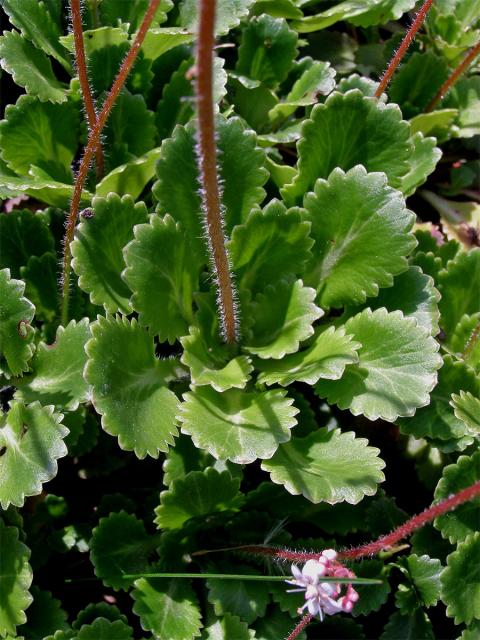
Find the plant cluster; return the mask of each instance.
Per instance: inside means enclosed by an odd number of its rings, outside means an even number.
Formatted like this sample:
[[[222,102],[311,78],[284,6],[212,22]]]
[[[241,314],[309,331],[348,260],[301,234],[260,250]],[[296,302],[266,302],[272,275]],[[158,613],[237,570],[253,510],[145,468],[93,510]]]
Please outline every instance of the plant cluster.
[[[67,640],[155,638],[159,640],[275,640],[282,638],[476,639],[480,634],[480,240],[480,72],[480,2],[472,0],[378,0],[327,2],[304,0],[84,0],[0,0],[10,25],[0,38],[0,61],[8,103],[0,123],[0,377],[0,638]],[[287,592],[284,578],[306,590],[308,617],[292,634],[305,600]],[[292,569],[274,559],[311,563]],[[351,579],[350,583],[321,582],[322,576]],[[421,11],[405,39],[415,8]],[[411,515],[446,499],[415,519]],[[201,574],[203,581],[172,574]]]

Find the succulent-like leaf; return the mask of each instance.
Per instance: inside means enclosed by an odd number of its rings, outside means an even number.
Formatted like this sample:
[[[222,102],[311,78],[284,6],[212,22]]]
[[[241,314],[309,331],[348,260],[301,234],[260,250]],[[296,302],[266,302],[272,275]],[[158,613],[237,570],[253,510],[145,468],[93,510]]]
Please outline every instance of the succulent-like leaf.
[[[480,398],[473,396],[471,392],[460,391],[459,395],[453,393],[450,403],[454,411],[455,417],[465,423],[470,430],[476,433],[480,433]]]
[[[40,256],[54,249],[54,239],[44,219],[30,210],[14,210],[9,215],[0,215],[0,236],[2,240],[0,258],[0,268],[9,268],[12,276],[16,278],[20,276],[20,267],[26,265],[31,256]]]
[[[241,505],[243,500],[239,492],[240,480],[232,477],[228,471],[220,473],[212,467],[203,471],[194,471],[187,474],[184,478],[175,480],[169,489],[160,494],[160,505],[155,509],[156,517],[155,522],[160,529],[178,529],[192,517],[204,517],[216,512],[227,511],[237,511]]]
[[[33,45],[16,31],[12,30],[0,37],[0,58],[3,69],[11,74],[15,83],[25,88],[26,92],[31,95],[36,96],[42,101],[63,102],[67,100],[65,89],[54,75],[50,61],[43,51]]]
[[[26,638],[43,638],[59,630],[67,631],[70,627],[67,623],[67,613],[62,609],[60,600],[53,597],[51,592],[42,590],[35,586],[30,590],[34,600],[27,610],[27,622],[16,631],[20,634],[25,634]]]
[[[208,387],[199,387],[184,395],[185,402],[180,406],[181,412],[179,416],[182,432],[191,436],[196,446],[205,449],[217,459],[226,459],[239,464],[247,464],[258,458],[270,458],[281,443],[290,440],[290,430],[296,423],[295,415],[299,412],[292,404],[292,400],[286,397],[286,392],[278,389],[266,392],[244,391],[236,389],[231,389],[220,394]]]
[[[477,398],[480,393],[480,387],[473,370],[461,361],[456,361],[450,356],[445,356],[443,365],[438,374],[438,383],[433,392],[430,403],[416,412],[415,416],[407,420],[399,420],[398,423],[403,433],[413,435],[417,438],[428,437],[446,441],[452,439],[461,438],[467,431],[465,423],[456,416],[450,402],[453,394],[457,394],[463,390],[473,393]]]
[[[313,335],[314,331],[312,324],[323,315],[323,311],[314,304],[316,293],[314,289],[304,286],[302,281],[281,280],[275,285],[269,285],[263,293],[259,293],[251,304],[249,310],[252,321],[250,335],[244,342],[244,350],[263,359],[282,359],[285,355],[298,351],[299,343]]]
[[[35,312],[35,307],[27,298],[23,296],[25,285],[22,281],[11,279],[9,269],[1,269],[0,274],[0,367],[8,374],[19,375],[28,370],[28,362],[33,352],[31,343],[33,336],[33,330],[30,326]]]
[[[443,514],[435,519],[434,526],[439,529],[443,537],[448,538],[452,544],[462,541],[471,533],[475,533],[480,527],[480,497],[475,497],[449,513]],[[480,479],[480,451],[476,451],[472,456],[460,456],[455,464],[449,465],[444,468],[442,476],[435,491],[435,500],[442,500],[472,485]]]
[[[186,580],[175,580],[141,578],[135,581],[135,587],[131,594],[134,600],[133,611],[139,617],[142,628],[147,631],[152,631],[157,640],[191,640],[199,636],[202,625],[199,607],[194,591]]]
[[[231,29],[239,25],[241,19],[247,15],[250,7],[255,0],[220,0],[217,7],[215,33],[217,36],[226,34]],[[196,0],[182,0],[180,7],[180,12],[181,24],[195,33],[197,29],[198,11],[198,4]]]
[[[480,248],[475,248],[468,252],[460,253],[447,264],[447,268],[440,273],[438,279],[438,285],[442,297],[439,304],[441,315],[441,326],[449,339],[464,314],[472,314],[480,311],[480,299],[476,285],[480,278]]]
[[[59,409],[73,411],[77,408],[80,402],[86,402],[88,395],[88,386],[83,377],[83,372],[87,359],[84,346],[90,337],[89,318],[85,318],[79,322],[72,320],[67,327],[58,327],[55,342],[51,345],[39,344],[30,365],[32,371],[17,381],[18,390],[15,396],[27,403],[38,401],[43,405],[53,404]]]
[[[447,557],[447,566],[441,574],[441,591],[442,599],[447,606],[447,616],[455,618],[455,624],[465,623],[469,624],[475,620],[480,620],[480,565],[478,561],[480,554],[480,532],[475,532],[458,545],[456,550]]]
[[[412,613],[405,615],[398,611],[391,616],[379,640],[408,640],[435,640],[435,637],[432,625],[426,613],[422,609],[418,609]]]
[[[309,119],[305,120],[302,129],[302,137],[298,144],[298,174],[291,184],[284,187],[281,191],[287,202],[292,204],[301,202],[304,194],[312,188],[318,178],[327,179],[333,169],[338,167],[346,171],[362,163],[368,172],[382,171],[386,173],[390,186],[397,187],[401,185],[401,177],[408,172],[408,161],[412,153],[408,124],[403,120],[398,106],[392,104],[386,105],[374,98],[363,96],[359,90],[353,90],[343,94],[336,92],[330,95],[324,104],[315,105]],[[331,131],[329,136],[323,135],[326,130]]]
[[[249,21],[242,32],[242,38],[238,53],[238,59],[236,67],[236,72],[253,80],[257,80],[269,87],[274,88],[285,79],[292,66],[297,53],[297,33],[289,28],[288,23],[283,18],[274,18],[265,14]]]
[[[249,630],[247,624],[238,617],[227,612],[221,617],[216,619],[208,624],[205,628],[202,635],[202,640],[233,640],[234,637],[237,640],[261,640],[261,636],[252,630]]]
[[[280,201],[273,200],[262,210],[253,210],[244,224],[235,227],[228,245],[230,258],[240,287],[255,292],[261,291],[268,285],[288,276],[301,273],[307,261],[311,256],[310,249],[314,243],[309,236],[310,224],[303,220],[301,212],[298,208],[287,209]]]
[[[106,198],[93,198],[92,209],[88,216],[84,216],[75,233],[75,239],[71,246],[73,259],[72,266],[79,279],[79,286],[90,295],[92,304],[103,305],[108,313],[120,311],[127,313],[131,312],[130,297],[132,293],[120,275],[125,267],[123,249],[128,242],[133,239],[133,226],[147,221],[147,209],[142,202],[135,204],[131,196],[120,197],[114,193],[110,193]]]
[[[234,580],[221,580],[212,578],[207,580],[208,594],[208,601],[213,604],[216,615],[221,616],[227,613],[237,616],[246,623],[250,624],[260,617],[265,615],[266,607],[269,600],[269,589],[267,584],[261,582]],[[251,566],[248,573],[252,573]]]
[[[400,569],[407,578],[408,582],[400,584],[395,600],[397,606],[403,614],[409,615],[416,609],[422,606],[429,607],[435,605],[440,597],[440,575],[442,568],[440,560],[424,555],[420,556],[412,554],[399,559],[396,566]]]
[[[192,249],[188,236],[178,223],[168,214],[163,218],[153,213],[148,224],[137,225],[134,230],[135,239],[128,244],[124,252],[127,267],[124,273],[125,280],[134,293],[131,303],[135,311],[139,312],[139,323],[149,327],[152,333],[159,336],[160,341],[168,341],[172,344],[179,337],[185,334],[189,323],[193,322],[193,293],[199,288],[199,277],[202,260]]]
[[[363,166],[358,166],[345,173],[340,169],[335,169],[327,180],[317,180],[313,193],[307,194],[304,201],[308,219],[312,225],[311,234],[315,241],[313,257],[306,270],[305,279],[307,284],[316,288],[318,293],[317,301],[321,307],[340,307],[346,304],[363,303],[368,296],[377,296],[380,287],[387,287],[393,285],[393,276],[407,270],[406,256],[414,248],[416,241],[411,231],[414,221],[414,215],[406,209],[402,194],[388,187],[385,174],[367,174]],[[370,259],[373,251],[376,260]]]
[[[10,504],[21,507],[26,497],[41,494],[42,484],[54,478],[57,473],[57,459],[68,454],[63,439],[69,431],[61,423],[62,416],[53,412],[53,407],[43,407],[37,402],[27,406],[20,402],[13,402],[7,414],[0,415],[0,506],[6,510]]]
[[[401,310],[405,317],[412,317],[416,319],[419,326],[426,328],[433,335],[438,334],[440,313],[438,307],[440,295],[434,284],[434,280],[428,275],[424,274],[418,266],[413,265],[406,271],[395,278],[393,286],[381,289],[377,297],[369,300],[369,305],[372,310],[384,307],[389,311]]]
[[[174,362],[156,359],[154,343],[149,334],[133,320],[130,324],[126,318],[98,318],[91,328],[93,338],[87,344],[86,348],[89,358],[85,371],[85,379],[92,387],[92,400],[97,412],[102,415],[102,425],[106,432],[119,437],[119,447],[126,450],[134,450],[138,458],[144,458],[147,454],[155,458],[173,444],[173,437],[177,432],[175,417],[178,401],[174,393],[167,388],[167,381],[173,377]]]
[[[133,629],[121,620],[111,621],[101,617],[90,624],[82,626],[74,637],[77,640],[133,640]]]
[[[335,379],[341,378],[347,365],[358,361],[357,350],[361,347],[360,343],[353,341],[351,335],[346,335],[344,328],[329,327],[325,330],[319,329],[310,345],[304,350],[286,357],[280,361],[258,362],[258,368],[261,372],[258,381],[270,385],[276,383],[286,386],[296,381],[304,382],[313,386],[320,378]]]
[[[2,0],[2,7],[9,17],[12,24],[20,30],[25,38],[32,41],[37,47],[60,62],[67,71],[71,70],[67,52],[59,41],[60,33],[59,25],[55,23],[48,11],[45,2],[38,2],[38,0]]]
[[[72,182],[72,172],[70,166],[78,146],[79,114],[75,107],[69,102],[62,104],[55,104],[48,102],[41,102],[32,96],[22,94],[15,105],[8,105],[5,111],[5,120],[0,122],[0,141],[3,157],[10,169],[22,175],[27,175],[33,164],[56,181],[67,184]]]
[[[91,549],[91,559],[96,575],[102,580],[104,584],[117,590],[128,590],[134,580],[130,578],[124,578],[123,574],[136,574],[145,572],[148,567],[148,557],[158,543],[146,532],[143,522],[139,520],[133,515],[128,514],[124,511],[110,513],[109,517],[101,518],[98,525],[94,530],[90,545]]]
[[[32,597],[29,592],[29,588],[32,582],[32,570],[28,561],[30,557],[30,549],[19,540],[19,530],[13,526],[6,526],[2,518],[0,518],[0,582],[2,586],[0,590],[0,636],[4,637],[10,634],[16,638],[16,626],[23,624],[27,620],[24,612],[32,602]]]
[[[227,234],[236,225],[245,221],[252,208],[261,203],[265,196],[265,192],[262,186],[268,178],[268,173],[264,167],[265,156],[263,151],[256,146],[256,138],[253,132],[246,129],[238,118],[225,119],[219,115],[216,123],[219,154],[218,160],[220,176],[222,180],[222,201],[225,208],[224,217]],[[201,204],[199,192],[198,171],[195,150],[195,126],[193,122],[185,127],[177,125],[171,139],[165,140],[162,145],[160,159],[157,165],[157,173],[159,180],[154,184],[153,194],[159,203],[159,211],[170,214],[176,221],[180,221],[192,242],[200,253],[205,254],[206,245],[203,236]]]
[[[342,433],[339,429],[330,431],[326,428],[322,428],[304,438],[292,438],[290,442],[281,445],[270,460],[262,462],[262,469],[270,473],[272,481],[285,487],[289,493],[296,495],[301,494],[313,503],[326,502],[333,504],[344,501],[355,505],[366,495],[372,495],[376,493],[378,483],[384,481],[384,475],[381,470],[386,464],[377,455],[381,452],[376,448],[367,446],[368,442],[365,438],[356,438],[353,432]]]
[[[180,339],[184,350],[181,359],[182,363],[190,368],[191,380],[195,386],[210,385],[217,391],[224,391],[231,388],[244,388],[250,378],[253,368],[250,357],[243,355],[238,355],[236,349],[222,341],[220,335],[218,317],[213,296],[207,295],[197,295],[196,300],[199,310],[195,317],[196,324],[190,327],[190,334]]]
[[[441,359],[437,352],[439,346],[431,336],[412,318],[405,318],[400,311],[389,313],[384,309],[373,311],[366,309],[361,313],[349,319],[345,325],[346,332],[362,345],[358,351],[359,363],[348,365],[341,380],[320,380],[315,387],[316,392],[322,397],[344,409],[348,408],[355,415],[363,414],[370,420],[382,419],[393,422],[400,416],[412,416],[418,408],[429,404],[429,395],[438,380],[436,372],[441,365]]]
[[[412,195],[426,180],[429,175],[433,172],[442,155],[441,151],[436,145],[436,139],[432,137],[424,137],[422,133],[417,131],[410,139],[413,149],[411,154],[408,160],[409,168],[408,172],[402,176],[398,187],[405,197]]]

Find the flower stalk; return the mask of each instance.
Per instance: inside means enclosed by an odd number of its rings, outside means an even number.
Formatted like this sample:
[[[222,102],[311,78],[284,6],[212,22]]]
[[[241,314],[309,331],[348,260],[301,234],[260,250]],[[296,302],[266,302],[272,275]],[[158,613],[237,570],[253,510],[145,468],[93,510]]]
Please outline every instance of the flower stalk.
[[[217,151],[215,137],[215,121],[213,91],[213,70],[215,35],[216,0],[201,0],[197,42],[196,79],[196,92],[198,123],[198,140],[197,151],[201,188],[202,207],[205,217],[205,226],[212,265],[216,275],[218,290],[218,307],[224,342],[232,344],[237,341],[237,324],[234,289],[225,240],[220,190],[217,167]]]
[[[403,58],[409,47],[423,23],[434,0],[425,0],[415,19],[407,32],[400,46],[392,58],[380,81],[379,85],[375,93],[375,98],[380,98],[382,94],[390,82],[396,70]]]
[[[480,42],[469,50],[460,63],[454,70],[448,78],[442,85],[434,97],[428,105],[425,110],[426,113],[430,112],[435,109],[444,98],[452,87],[480,53]]]
[[[81,7],[80,0],[70,0],[70,4],[75,51],[75,60],[79,78],[89,129],[92,130],[97,120],[97,115],[88,77],[84,44],[82,22]],[[97,147],[95,154],[95,158],[97,178],[100,180],[104,173],[104,162],[102,146],[100,142]]]
[[[61,285],[62,289],[62,304],[61,319],[64,326],[68,323],[69,295],[71,267],[71,251],[70,246],[73,239],[80,206],[81,196],[91,161],[100,143],[100,136],[112,109],[135,61],[153,19],[159,6],[160,0],[150,0],[149,4],[142,23],[136,35],[135,39],[122,64],[93,127],[91,128],[88,139],[76,178],[63,243],[63,264]]]

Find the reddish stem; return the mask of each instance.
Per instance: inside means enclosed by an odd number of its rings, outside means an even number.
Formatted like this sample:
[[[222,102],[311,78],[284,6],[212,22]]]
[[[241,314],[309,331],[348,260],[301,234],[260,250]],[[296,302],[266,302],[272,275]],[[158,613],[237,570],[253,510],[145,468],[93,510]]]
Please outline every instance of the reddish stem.
[[[210,255],[216,273],[218,286],[218,305],[224,339],[228,343],[234,343],[237,338],[237,326],[235,310],[234,292],[224,235],[219,184],[217,170],[217,152],[215,138],[215,122],[213,92],[213,68],[215,37],[214,29],[215,25],[216,0],[201,0],[198,33],[196,70],[197,74],[196,91],[198,118],[198,163],[200,176],[203,211],[205,215]]]
[[[400,46],[390,62],[382,77],[379,85],[375,93],[375,97],[379,98],[386,88],[414,38],[419,29],[422,25],[433,2],[433,0],[425,0],[421,8],[411,26],[407,32]]]
[[[87,176],[89,167],[96,150],[100,143],[100,135],[119,94],[135,61],[148,30],[158,8],[160,0],[151,0],[142,23],[136,35],[135,39],[122,64],[94,125],[90,131],[88,139],[76,178],[65,232],[62,280],[62,322],[65,326],[68,321],[69,290],[71,265],[71,252],[70,245],[73,239],[77,220],[83,187]]]
[[[394,546],[403,539],[439,516],[480,495],[480,480],[475,483],[444,500],[428,508],[421,513],[413,517],[389,534],[382,536],[376,541],[358,547],[338,552],[338,558],[355,560],[367,556],[376,554],[387,548]],[[293,562],[298,561],[304,562],[311,559],[317,559],[321,556],[319,552],[301,552],[262,546],[245,545],[234,549],[250,553],[271,556]]]
[[[87,116],[87,119],[90,130],[94,127],[97,117],[95,106],[88,78],[83,36],[83,32],[81,10],[80,0],[70,0],[71,14],[75,48],[75,59],[84,103]],[[104,164],[103,153],[101,144],[99,144],[95,154],[96,162],[97,178],[102,178],[104,171]]]
[[[470,49],[460,63],[454,70],[449,77],[440,88],[437,93],[428,105],[425,110],[426,113],[431,112],[443,99],[451,88],[479,54],[480,54],[480,42]]]
[[[307,626],[314,617],[310,614],[305,614],[297,625],[288,636],[285,640],[295,640],[298,636]]]

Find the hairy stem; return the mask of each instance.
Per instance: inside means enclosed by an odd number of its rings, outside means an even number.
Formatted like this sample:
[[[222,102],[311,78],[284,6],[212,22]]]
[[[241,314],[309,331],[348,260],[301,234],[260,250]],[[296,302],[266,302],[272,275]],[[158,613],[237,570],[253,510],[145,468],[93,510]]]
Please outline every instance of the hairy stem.
[[[426,113],[430,112],[437,107],[437,106],[443,99],[451,88],[480,53],[480,42],[470,49],[460,63],[454,70],[449,77],[440,88],[437,93],[428,105],[425,110]]]
[[[476,345],[479,339],[480,335],[480,321],[473,330],[468,339],[461,357],[465,360],[471,353]]]
[[[88,123],[90,131],[94,127],[97,117],[95,106],[88,78],[83,35],[81,8],[80,0],[70,0],[71,14],[75,48],[75,59]],[[95,155],[97,178],[100,179],[104,173],[104,162],[101,142],[97,147]]]
[[[218,292],[218,308],[224,340],[228,343],[234,343],[237,338],[237,325],[233,284],[224,236],[220,192],[217,169],[217,152],[215,138],[215,123],[213,93],[213,67],[215,36],[214,30],[215,24],[216,0],[201,0],[198,33],[196,70],[197,74],[196,91],[198,118],[198,162],[201,184],[202,204],[205,217],[205,224],[212,264],[217,276]]]
[[[312,614],[305,614],[297,625],[288,636],[285,640],[295,640],[299,635],[307,626],[313,618]]]
[[[71,252],[70,245],[73,239],[81,199],[81,195],[88,172],[89,167],[96,150],[100,143],[100,135],[119,94],[134,63],[146,34],[158,8],[160,0],[151,0],[142,23],[136,35],[135,39],[122,64],[94,125],[90,131],[89,136],[75,181],[74,190],[66,225],[66,230],[63,243],[64,247],[62,278],[62,309],[61,318],[64,325],[68,322],[69,293],[71,265]]]
[[[381,537],[375,541],[355,548],[339,551],[338,555],[339,559],[348,559],[355,560],[367,556],[371,556],[395,545],[403,539],[439,516],[448,512],[480,495],[480,480],[475,483],[444,500],[428,508],[421,513],[413,517],[390,533]],[[263,546],[245,545],[234,549],[261,555],[266,555],[293,562],[297,561],[304,562],[311,559],[318,559],[322,552],[302,552]]]
[[[394,55],[382,77],[379,85],[375,93],[375,97],[379,98],[386,88],[414,38],[419,29],[422,25],[433,2],[433,0],[425,0],[415,19],[407,32],[400,46]]]

